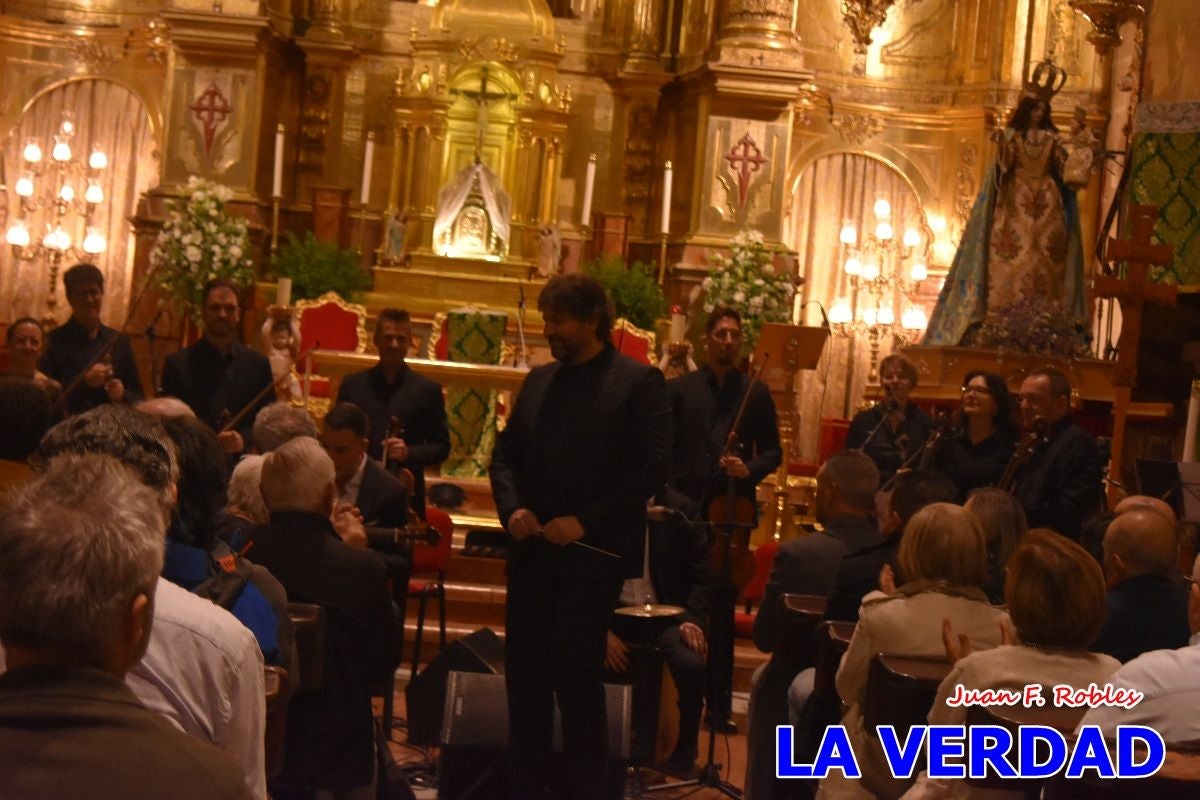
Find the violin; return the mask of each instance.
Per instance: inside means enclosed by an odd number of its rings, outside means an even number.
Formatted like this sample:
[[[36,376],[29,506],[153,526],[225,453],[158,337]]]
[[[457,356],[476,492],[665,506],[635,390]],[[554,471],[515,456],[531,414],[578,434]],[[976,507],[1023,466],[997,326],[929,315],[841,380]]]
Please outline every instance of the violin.
[[[1016,447],[997,485],[1001,490],[1012,493],[1015,487],[1015,481],[1019,468],[1028,462],[1039,447],[1049,439],[1049,425],[1044,418],[1039,417],[1034,419],[1030,427]]]
[[[730,584],[740,590],[752,580],[756,569],[755,559],[749,548],[749,536],[756,524],[757,512],[754,503],[749,499],[738,495],[736,491],[736,478],[727,474],[725,493],[713,499],[706,512],[713,531],[710,544],[710,561],[715,573],[728,576]],[[737,431],[746,409],[750,393],[755,381],[765,367],[769,353],[754,374],[749,378],[740,406],[729,431],[722,459],[737,453],[738,447]]]
[[[948,412],[943,411],[939,415],[936,427],[919,450],[920,457],[917,465],[918,469],[927,469],[937,454],[942,444],[953,432],[954,424],[954,417]]]
[[[418,526],[422,524],[420,514],[413,504],[415,497],[415,477],[410,469],[402,466],[395,475],[404,487],[409,499],[408,519],[410,526]],[[404,438],[405,428],[400,418],[396,415],[391,415],[385,440],[393,438]],[[384,458],[384,469],[390,472],[391,460],[387,454],[385,445]]]

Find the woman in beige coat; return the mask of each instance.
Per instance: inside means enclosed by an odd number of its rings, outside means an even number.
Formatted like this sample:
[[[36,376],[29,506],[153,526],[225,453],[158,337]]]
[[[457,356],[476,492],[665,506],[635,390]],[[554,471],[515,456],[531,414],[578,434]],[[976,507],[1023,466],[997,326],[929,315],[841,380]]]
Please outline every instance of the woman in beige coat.
[[[821,783],[818,799],[855,798],[899,798],[912,782],[892,778],[877,738],[864,729],[863,713],[870,663],[877,653],[944,658],[943,620],[949,620],[956,632],[965,636],[975,650],[999,646],[1009,616],[1003,609],[991,606],[982,590],[987,578],[985,535],[975,514],[950,503],[934,503],[915,514],[905,528],[897,556],[904,583],[890,594],[877,591],[864,596],[859,621],[836,677],[838,693],[848,708],[842,720],[862,773],[861,780],[846,779],[836,771]],[[888,589],[889,577],[882,582]]]

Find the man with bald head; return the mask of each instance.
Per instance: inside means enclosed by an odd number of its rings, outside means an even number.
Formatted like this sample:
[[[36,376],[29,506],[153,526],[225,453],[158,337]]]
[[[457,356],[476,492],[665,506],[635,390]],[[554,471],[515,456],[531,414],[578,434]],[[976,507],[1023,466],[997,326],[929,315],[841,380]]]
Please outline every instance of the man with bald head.
[[[1113,510],[1117,515],[1136,510],[1147,510],[1159,513],[1174,524],[1178,521],[1174,510],[1170,504],[1159,498],[1146,495],[1129,495],[1117,503]]]
[[[1150,650],[1179,648],[1187,644],[1189,637],[1187,589],[1177,568],[1178,540],[1175,524],[1157,509],[1135,507],[1118,515],[1109,526],[1103,542],[1105,575],[1108,586],[1106,622],[1092,648],[1094,652],[1108,653],[1124,663]]]

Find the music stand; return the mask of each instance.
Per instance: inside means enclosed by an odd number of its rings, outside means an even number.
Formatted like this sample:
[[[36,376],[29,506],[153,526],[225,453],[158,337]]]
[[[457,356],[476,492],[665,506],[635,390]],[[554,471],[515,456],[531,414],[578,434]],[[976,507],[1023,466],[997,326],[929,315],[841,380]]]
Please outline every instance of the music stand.
[[[793,523],[788,497],[788,465],[798,433],[798,416],[796,412],[795,382],[797,371],[816,369],[831,331],[826,327],[801,326],[782,323],[765,323],[762,327],[753,358],[757,364],[770,354],[761,378],[771,390],[783,394],[779,424],[780,441],[783,457],[776,475],[776,489],[773,508],[774,534],[781,540],[791,533]]]

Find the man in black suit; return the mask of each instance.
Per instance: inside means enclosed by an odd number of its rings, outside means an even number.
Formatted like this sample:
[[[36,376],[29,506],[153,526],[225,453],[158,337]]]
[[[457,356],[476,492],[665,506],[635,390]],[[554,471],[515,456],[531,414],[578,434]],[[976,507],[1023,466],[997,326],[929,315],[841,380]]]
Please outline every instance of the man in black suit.
[[[245,452],[250,443],[252,426],[258,411],[275,401],[272,392],[262,392],[274,382],[269,362],[265,356],[238,341],[238,324],[240,320],[240,287],[226,279],[214,279],[206,284],[203,294],[202,316],[204,335],[199,341],[167,357],[163,371],[162,394],[175,396],[187,403],[199,419],[217,431],[223,449],[228,455]],[[229,418],[241,412],[259,393],[263,394],[242,417],[235,429],[221,432]]]
[[[376,321],[374,340],[380,362],[374,367],[346,376],[340,384],[337,403],[353,403],[365,413],[370,423],[368,454],[383,463],[392,474],[407,468],[413,476],[412,505],[423,518],[425,503],[424,470],[442,463],[450,453],[450,443],[441,386],[415,372],[404,363],[413,337],[408,311],[388,308],[380,311]]]
[[[732,482],[736,495],[755,503],[756,485],[780,465],[782,456],[775,408],[766,384],[753,382],[735,366],[742,350],[741,316],[734,308],[716,307],[706,321],[703,345],[707,360],[702,368],[669,381],[675,431],[671,488],[686,499],[684,513],[705,517],[711,500],[726,493]],[[708,710],[722,731],[737,731],[730,714],[733,661],[733,611],[739,589],[719,576],[715,576],[710,631],[709,678],[716,683],[717,708]],[[748,398],[732,452],[726,452],[730,429],[747,392]]]
[[[612,315],[605,289],[592,277],[574,274],[551,278],[538,300],[554,362],[530,371],[494,452],[490,473],[498,515],[513,539],[508,562],[506,625],[506,681],[509,713],[511,797],[536,800],[547,794],[555,698],[562,716],[565,798],[599,798],[604,794],[607,735],[603,674],[608,626],[623,580],[641,573],[647,501],[666,480],[669,469],[671,431],[670,406],[662,374],[617,352],[610,341]]]
[[[1103,493],[1102,481],[1103,467],[1094,438],[1072,420],[1071,413],[1071,386],[1065,374],[1053,367],[1033,371],[1022,383],[1018,397],[1023,427],[1028,431],[1036,424],[1044,425],[1048,439],[1039,445],[1018,473],[1013,493],[1025,511],[1030,527],[1047,527],[1075,540],[1079,540],[1082,521],[1100,509]]]
[[[158,493],[140,482],[135,472],[108,455],[70,454],[53,459],[43,474],[19,492],[0,516],[0,633],[8,668],[0,678],[0,796],[35,800],[66,797],[159,798],[249,798],[249,791],[233,756],[180,731],[165,718],[146,709],[123,681],[127,671],[141,659],[149,642],[158,576],[163,564],[165,523]]]
[[[1147,651],[1185,647],[1191,634],[1188,622],[1188,588],[1179,572],[1177,562],[1179,537],[1174,522],[1159,511],[1146,508],[1136,508],[1120,514],[1109,525],[1103,541],[1107,612],[1103,627],[1089,649],[1127,662]]]
[[[137,368],[128,338],[121,332],[102,324],[100,317],[104,293],[104,277],[100,270],[92,264],[81,263],[73,266],[63,275],[64,290],[73,313],[68,321],[48,334],[46,351],[39,364],[40,369],[66,389],[92,360],[115,338],[115,343],[108,356],[92,363],[83,380],[65,400],[66,413],[79,413],[107,402],[135,402],[141,398],[142,392]]]
[[[387,593],[384,566],[374,554],[342,543],[329,520],[337,493],[333,462],[314,439],[299,436],[263,457],[261,491],[270,513],[270,523],[254,535],[252,549],[258,563],[268,568],[287,590],[289,601],[318,604],[325,609],[327,625],[323,680],[319,688],[295,694],[289,707],[284,766],[280,778],[283,784],[357,796],[373,783],[375,757],[370,687],[386,683],[399,661],[403,639]]]

